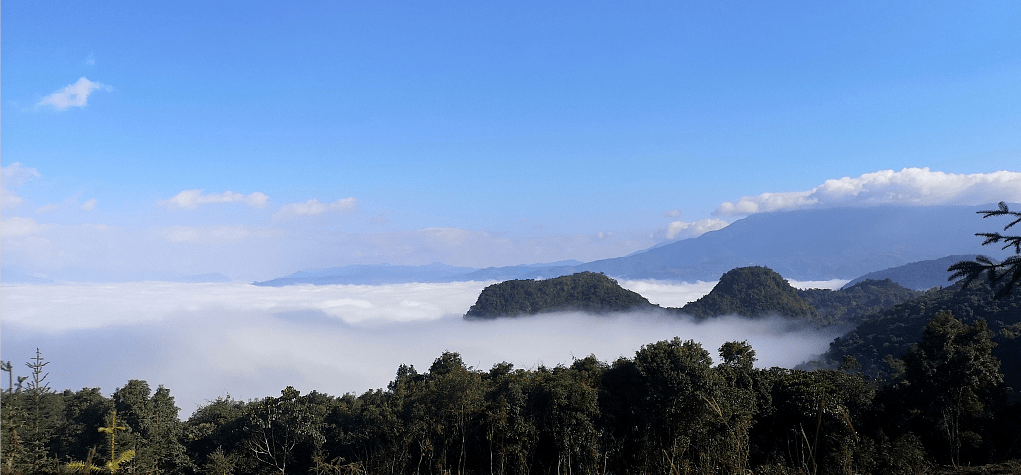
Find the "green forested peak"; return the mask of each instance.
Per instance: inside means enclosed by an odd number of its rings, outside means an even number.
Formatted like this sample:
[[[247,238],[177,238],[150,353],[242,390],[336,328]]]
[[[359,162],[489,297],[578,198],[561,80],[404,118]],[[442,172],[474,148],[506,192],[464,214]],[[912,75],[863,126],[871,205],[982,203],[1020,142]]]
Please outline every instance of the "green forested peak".
[[[637,293],[623,288],[614,280],[601,273],[583,272],[570,275],[542,280],[511,280],[491,285],[484,289],[476,302],[465,315],[465,318],[480,318],[485,319],[507,316],[530,315],[561,311],[582,311],[594,313],[602,313],[657,308],[646,299]]]
[[[753,266],[732,269],[723,275],[718,283],[709,294],[684,306],[680,312],[703,318],[732,314],[753,317],[775,314],[786,317],[803,318],[815,318],[817,313],[782,276],[767,267]]]

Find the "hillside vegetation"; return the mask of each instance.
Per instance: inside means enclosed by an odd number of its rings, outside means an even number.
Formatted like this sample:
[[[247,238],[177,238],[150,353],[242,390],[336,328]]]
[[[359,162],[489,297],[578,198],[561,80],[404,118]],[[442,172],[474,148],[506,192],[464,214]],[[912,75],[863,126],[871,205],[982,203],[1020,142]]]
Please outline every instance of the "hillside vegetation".
[[[754,266],[736,268],[724,274],[709,294],[682,307],[679,311],[696,317],[705,318],[731,314],[753,317],[772,315],[809,320],[816,320],[819,314],[811,305],[798,295],[797,291],[779,274],[766,267]]]
[[[542,280],[511,280],[488,286],[481,293],[477,301],[465,314],[465,318],[489,319],[506,316],[532,315],[540,313],[567,311],[582,311],[592,313],[604,313],[658,308],[638,293],[622,288],[616,281],[602,274],[590,272],[584,272],[571,275]]]
[[[818,314],[818,321],[824,324],[843,324],[858,325],[867,316],[917,297],[921,296],[923,292],[911,290],[888,278],[881,280],[867,280],[861,281],[854,285],[835,290],[821,289],[811,289],[797,290],[798,295],[815,308]]]
[[[888,354],[891,358],[902,358],[921,337],[926,324],[941,311],[948,311],[970,325],[983,318],[995,335],[994,341],[999,345],[992,351],[1003,361],[1005,375],[1009,384],[1021,389],[1021,339],[1013,338],[1021,329],[1021,292],[1015,292],[1002,299],[994,298],[995,292],[986,280],[979,280],[965,287],[961,283],[939,290],[934,289],[915,299],[894,306],[871,316],[850,332],[832,343],[826,356],[833,361],[841,361],[845,355],[855,357],[867,374],[879,377],[892,377],[899,370],[886,362]]]
[[[796,290],[782,276],[766,267],[755,266],[734,269],[726,273],[709,294],[680,308],[665,308],[673,313],[705,318],[727,315],[739,315],[747,317],[779,316],[803,321],[814,326],[855,325],[866,315],[906,301],[922,294],[903,287],[891,281],[865,281],[849,288],[837,290],[818,289]],[[597,313],[660,309],[639,294],[623,288],[614,280],[602,274],[585,272],[544,280],[511,280],[486,287],[464,318],[489,319],[565,311],[581,311]]]

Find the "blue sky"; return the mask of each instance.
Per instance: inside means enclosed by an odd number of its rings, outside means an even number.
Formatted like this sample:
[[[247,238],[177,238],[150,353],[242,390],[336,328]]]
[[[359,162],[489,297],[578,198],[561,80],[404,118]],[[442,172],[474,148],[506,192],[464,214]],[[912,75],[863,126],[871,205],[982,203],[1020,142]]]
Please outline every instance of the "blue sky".
[[[847,2],[642,2],[534,2],[307,2],[296,4],[248,2],[6,2],[0,20],[4,265],[27,273],[66,279],[124,279],[218,271],[236,279],[266,279],[303,269],[360,263],[492,265],[613,257],[724,225],[750,212],[794,207],[885,204],[973,204],[1021,200],[1021,6],[1007,2]]]

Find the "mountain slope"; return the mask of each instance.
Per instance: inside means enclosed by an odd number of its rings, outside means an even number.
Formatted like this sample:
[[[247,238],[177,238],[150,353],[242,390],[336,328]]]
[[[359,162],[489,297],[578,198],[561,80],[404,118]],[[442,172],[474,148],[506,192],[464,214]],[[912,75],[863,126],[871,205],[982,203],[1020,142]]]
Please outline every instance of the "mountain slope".
[[[256,284],[278,286],[298,283],[335,284],[375,284],[379,283],[475,281],[550,278],[585,271],[601,273],[620,279],[655,279],[671,281],[714,281],[732,268],[764,265],[792,280],[852,279],[895,266],[961,254],[984,254],[1000,260],[1007,256],[1006,251],[982,246],[975,233],[991,229],[975,212],[996,207],[991,204],[971,207],[954,206],[839,208],[759,213],[736,221],[725,228],[694,238],[656,246],[624,257],[600,260],[582,264],[575,261],[478,269],[434,264],[427,266],[354,266],[303,272]]]
[[[866,317],[877,312],[920,296],[922,292],[909,289],[887,278],[883,280],[876,280],[868,279],[834,291],[826,289],[813,289],[797,290],[798,294],[819,312],[819,321],[825,324],[845,324],[858,325]]]
[[[868,279],[878,280],[889,279],[908,288],[916,290],[926,290],[936,287],[950,286],[948,278],[950,274],[947,270],[949,266],[964,260],[973,260],[976,254],[967,255],[953,255],[937,259],[920,261],[869,273],[847,283],[844,287],[848,288]]]
[[[905,354],[913,343],[919,341],[925,326],[939,311],[950,310],[956,318],[970,324],[980,318],[986,319],[990,329],[998,334],[994,340],[1000,345],[993,352],[1003,363],[1003,372],[1009,384],[1021,389],[1021,339],[1008,339],[1001,331],[1004,327],[1021,323],[1021,293],[1015,293],[1001,300],[993,299],[994,292],[983,279],[963,288],[960,283],[939,290],[933,289],[916,298],[869,317],[854,330],[834,341],[825,355],[830,361],[840,362],[845,354],[855,357],[869,375],[890,375],[891,369],[883,360],[888,354],[898,359]]]
[[[995,249],[981,246],[981,240],[973,235],[989,227],[975,212],[993,207],[993,204],[971,207],[941,206],[913,207],[880,207],[804,210],[755,214],[735,222],[727,227],[701,236],[654,248],[630,256],[590,262],[576,268],[628,279],[697,280],[714,280],[730,269],[752,265],[769,267],[791,280],[823,280],[837,278],[854,278],[875,271],[912,262],[965,253],[986,254],[996,258],[1003,254]]]

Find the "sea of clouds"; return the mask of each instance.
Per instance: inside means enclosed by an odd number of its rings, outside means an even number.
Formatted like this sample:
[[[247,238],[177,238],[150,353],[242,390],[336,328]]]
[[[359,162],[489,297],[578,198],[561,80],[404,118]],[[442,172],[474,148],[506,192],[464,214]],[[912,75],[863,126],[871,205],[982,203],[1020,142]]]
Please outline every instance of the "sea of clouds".
[[[757,351],[760,366],[792,366],[824,351],[836,333],[796,327],[777,319],[749,319],[733,316],[697,323],[689,319],[649,313],[606,316],[566,313],[489,321],[465,321],[462,316],[489,282],[422,284],[259,287],[241,283],[203,283],[135,282],[4,285],[0,294],[0,359],[14,362],[16,374],[29,374],[24,364],[38,349],[49,363],[47,380],[53,390],[99,387],[108,394],[132,378],[170,387],[184,418],[207,401],[229,394],[241,400],[271,396],[290,384],[303,392],[314,390],[335,395],[385,387],[401,364],[412,364],[422,372],[444,351],[459,352],[467,364],[483,370],[505,360],[523,368],[561,365],[594,353],[603,362],[632,355],[645,344],[675,337],[698,341],[713,354],[725,341],[748,340]],[[665,307],[679,307],[708,293],[716,282],[681,283],[622,281],[622,285]],[[798,287],[838,287],[846,281],[791,283]]]

